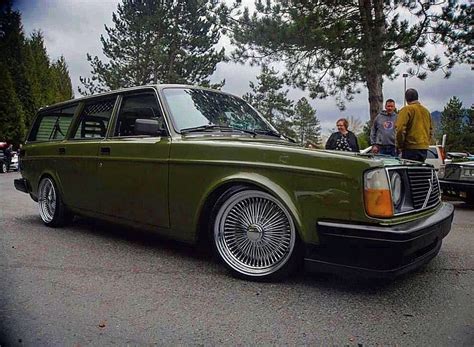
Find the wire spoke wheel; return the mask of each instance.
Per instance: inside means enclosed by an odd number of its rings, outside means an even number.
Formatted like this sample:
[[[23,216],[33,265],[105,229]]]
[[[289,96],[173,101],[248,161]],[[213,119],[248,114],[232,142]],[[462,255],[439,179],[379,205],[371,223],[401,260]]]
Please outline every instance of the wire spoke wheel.
[[[264,277],[275,273],[285,265],[291,257],[295,245],[296,233],[292,218],[285,206],[268,193],[256,190],[244,190],[234,194],[223,203],[217,214],[214,225],[214,238],[218,253],[229,267],[241,274],[256,277]]]
[[[54,219],[57,206],[57,195],[55,187],[51,179],[49,178],[44,178],[40,183],[38,191],[38,200],[39,212],[42,219],[45,223],[51,223]]]

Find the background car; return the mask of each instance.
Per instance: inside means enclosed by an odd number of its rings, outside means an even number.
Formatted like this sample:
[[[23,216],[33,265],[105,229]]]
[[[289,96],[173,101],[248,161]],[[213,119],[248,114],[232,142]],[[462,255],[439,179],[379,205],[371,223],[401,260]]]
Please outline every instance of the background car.
[[[18,156],[17,152],[12,152],[12,156],[10,164],[10,171],[18,171],[19,167],[19,163]]]
[[[437,171],[444,163],[450,162],[450,160],[446,159],[444,154],[444,150],[442,146],[440,145],[432,145],[428,147],[427,157],[425,163],[433,165]],[[360,151],[363,154],[368,154],[372,153],[372,146],[370,146]]]
[[[464,161],[468,160],[470,161],[474,161],[474,155],[471,154],[467,152],[448,152],[446,155],[447,157],[453,161]]]
[[[454,162],[441,166],[441,167],[438,173],[440,186],[442,190],[442,194],[445,196],[457,198],[464,201],[469,204],[474,204],[474,161],[465,161],[463,162]]]

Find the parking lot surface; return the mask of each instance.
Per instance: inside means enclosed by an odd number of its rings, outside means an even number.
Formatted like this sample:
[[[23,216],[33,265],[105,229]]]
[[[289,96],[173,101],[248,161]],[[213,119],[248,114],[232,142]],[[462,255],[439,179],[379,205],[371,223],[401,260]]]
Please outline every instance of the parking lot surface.
[[[391,282],[384,282],[301,272],[288,280],[277,283],[255,283],[235,279],[206,252],[141,231],[78,217],[71,226],[55,229],[44,226],[39,218],[36,204],[25,194],[14,190],[13,179],[19,177],[18,173],[0,174],[0,345],[12,346],[147,345],[245,345],[262,344],[371,346],[378,345],[422,346],[474,346],[474,209],[461,202],[452,202],[456,209],[452,231],[445,240],[438,256],[425,267]]]

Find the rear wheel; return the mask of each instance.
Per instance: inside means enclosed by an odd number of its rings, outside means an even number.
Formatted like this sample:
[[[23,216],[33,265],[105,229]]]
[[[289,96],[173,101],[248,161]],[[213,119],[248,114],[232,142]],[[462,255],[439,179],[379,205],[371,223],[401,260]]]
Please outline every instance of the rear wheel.
[[[7,171],[7,167],[6,163],[2,162],[1,164],[0,171],[2,173],[6,173]]]
[[[217,255],[226,266],[235,275],[241,278],[257,280],[274,280],[286,277],[295,269],[301,256],[298,251],[299,240],[296,231],[293,219],[287,208],[276,198],[265,192],[244,187],[233,187],[225,192],[217,202],[214,209],[212,231],[214,244]]]
[[[41,218],[46,226],[56,227],[63,226],[72,220],[73,216],[65,207],[59,192],[53,180],[49,177],[44,177],[40,182],[38,190],[38,205]]]

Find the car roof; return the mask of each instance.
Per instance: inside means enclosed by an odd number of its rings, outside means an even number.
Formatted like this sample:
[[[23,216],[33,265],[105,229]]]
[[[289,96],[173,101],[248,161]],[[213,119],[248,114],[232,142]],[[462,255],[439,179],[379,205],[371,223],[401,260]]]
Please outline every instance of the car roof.
[[[41,112],[42,111],[54,108],[65,106],[72,103],[81,102],[90,99],[94,98],[114,95],[119,93],[142,90],[147,88],[151,88],[156,90],[160,90],[168,88],[187,88],[207,90],[224,94],[233,95],[233,94],[209,88],[198,86],[183,84],[152,84],[148,85],[145,85],[119,89],[100,93],[91,95],[83,96],[79,98],[72,99],[39,108]]]

